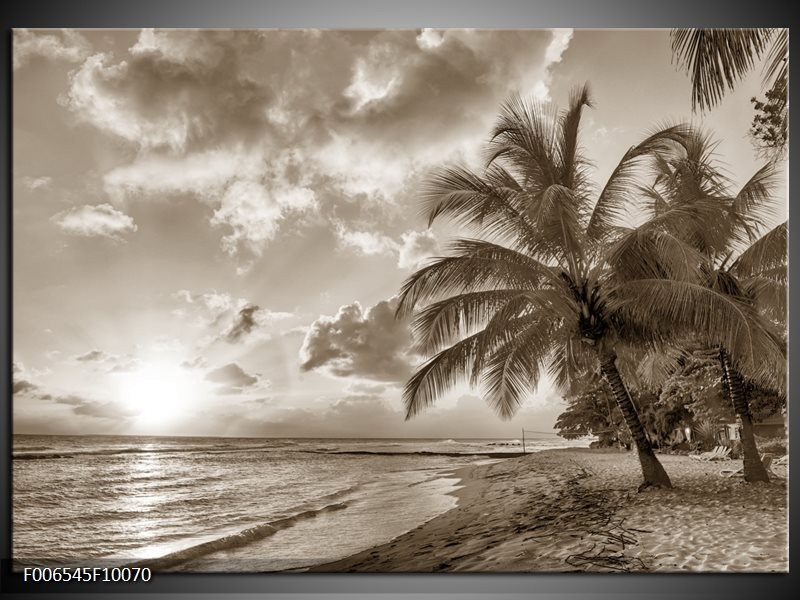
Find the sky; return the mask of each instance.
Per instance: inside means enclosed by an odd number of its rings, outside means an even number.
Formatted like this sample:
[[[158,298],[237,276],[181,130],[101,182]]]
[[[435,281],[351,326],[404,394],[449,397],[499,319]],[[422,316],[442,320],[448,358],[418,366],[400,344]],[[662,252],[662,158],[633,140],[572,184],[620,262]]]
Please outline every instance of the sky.
[[[420,214],[419,187],[438,166],[457,163],[477,166],[500,104],[514,92],[562,107],[575,85],[590,83],[594,104],[582,122],[581,143],[595,167],[594,180],[602,183],[627,149],[664,120],[690,120],[710,130],[719,142],[718,157],[739,185],[762,165],[746,136],[752,114],[749,98],[762,92],[758,69],[708,114],[691,114],[689,80],[671,59],[668,30],[46,30],[17,30],[13,39],[13,261],[14,432],[23,433],[350,437],[519,437],[521,428],[550,432],[564,405],[558,391],[545,380],[511,421],[501,421],[471,388],[456,388],[425,413],[406,422],[400,398],[403,385],[423,358],[413,352],[408,322],[393,318],[400,286],[419,264],[441,252],[456,231],[441,223],[430,229]],[[774,221],[786,219],[785,202],[778,205]]]

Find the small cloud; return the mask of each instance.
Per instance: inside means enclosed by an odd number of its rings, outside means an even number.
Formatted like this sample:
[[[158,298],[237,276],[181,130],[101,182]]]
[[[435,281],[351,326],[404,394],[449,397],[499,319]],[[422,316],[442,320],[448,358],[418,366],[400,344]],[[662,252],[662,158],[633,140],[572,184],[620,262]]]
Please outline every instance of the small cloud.
[[[434,49],[440,46],[444,40],[444,31],[427,28],[423,28],[421,32],[417,35],[416,40],[418,45],[421,49],[428,50]]]
[[[250,304],[242,308],[238,313],[230,327],[222,334],[222,338],[229,343],[235,343],[248,334],[258,325],[254,316],[259,309],[258,306]]]
[[[230,363],[226,365],[213,370],[207,373],[205,377],[206,380],[219,384],[217,390],[218,394],[231,394],[241,392],[256,385],[259,381],[258,377],[247,373],[237,363]]]
[[[141,366],[141,362],[137,358],[132,358],[118,363],[109,369],[108,370],[109,373],[119,373],[132,372],[137,370]]]
[[[350,394],[365,395],[379,395],[387,389],[386,385],[368,382],[350,382],[345,388],[345,392]]]
[[[12,394],[25,394],[33,391],[39,388],[38,386],[29,381],[25,380],[18,380],[13,382]]]
[[[187,369],[196,369],[205,368],[207,364],[207,360],[202,356],[198,356],[191,360],[187,360],[182,362],[180,366]]]
[[[136,232],[138,228],[131,217],[117,210],[108,204],[95,205],[87,205],[72,208],[55,215],[50,219],[66,233],[83,237],[105,237],[117,241],[122,241],[121,234]]]
[[[52,177],[47,176],[34,177],[26,176],[21,179],[23,184],[28,190],[33,191],[40,189],[44,189],[49,188],[52,182]]]
[[[97,349],[93,349],[81,355],[74,356],[73,359],[78,362],[102,362],[112,358],[109,354]]]
[[[389,237],[383,234],[366,231],[349,230],[340,223],[336,229],[337,238],[342,246],[354,249],[360,254],[369,256],[374,255],[393,255],[399,251],[399,244]]]

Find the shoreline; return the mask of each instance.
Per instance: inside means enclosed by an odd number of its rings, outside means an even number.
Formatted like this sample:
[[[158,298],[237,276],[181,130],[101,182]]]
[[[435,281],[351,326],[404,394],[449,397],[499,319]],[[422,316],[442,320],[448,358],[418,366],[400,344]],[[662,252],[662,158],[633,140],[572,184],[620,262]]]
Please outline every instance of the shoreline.
[[[640,474],[636,453],[613,450],[575,448],[546,450],[514,458],[504,458],[490,464],[471,464],[447,473],[460,479],[457,489],[447,493],[457,497],[458,506],[387,542],[341,559],[292,571],[307,572],[632,572],[788,572],[788,542],[786,480],[774,480],[767,484],[745,484],[741,479],[720,477],[719,470],[737,465],[739,461],[701,462],[679,455],[659,455],[675,486],[674,490],[650,489],[637,494]]]

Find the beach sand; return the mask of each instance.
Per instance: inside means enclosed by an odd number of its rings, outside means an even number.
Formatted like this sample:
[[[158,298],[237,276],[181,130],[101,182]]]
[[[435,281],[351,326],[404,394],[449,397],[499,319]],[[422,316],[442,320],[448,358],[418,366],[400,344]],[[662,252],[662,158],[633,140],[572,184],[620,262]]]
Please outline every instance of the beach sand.
[[[778,479],[766,484],[747,484],[740,478],[720,477],[721,468],[739,468],[741,461],[700,462],[680,455],[659,455],[676,488],[670,490],[650,489],[636,493],[641,477],[636,454],[611,450],[570,449],[546,451],[457,470],[455,474],[463,480],[456,493],[459,506],[382,545],[332,563],[311,567],[309,571],[408,572],[464,571],[485,572],[657,571],[696,572],[784,572],[788,570],[787,481]]]

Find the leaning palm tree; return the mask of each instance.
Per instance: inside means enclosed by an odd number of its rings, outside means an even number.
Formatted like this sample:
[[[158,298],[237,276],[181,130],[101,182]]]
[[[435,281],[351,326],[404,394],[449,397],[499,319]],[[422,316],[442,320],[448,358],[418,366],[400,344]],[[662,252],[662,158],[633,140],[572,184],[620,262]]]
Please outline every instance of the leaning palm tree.
[[[424,209],[430,224],[445,216],[474,235],[453,241],[449,255],[435,259],[409,277],[402,287],[397,316],[416,314],[411,325],[421,352],[430,357],[408,381],[403,394],[407,419],[422,411],[453,386],[464,381],[480,389],[484,398],[502,418],[511,418],[545,372],[563,389],[576,389],[587,372],[598,371],[606,378],[636,446],[644,480],[642,486],[672,486],[669,478],[654,453],[616,363],[618,348],[630,344],[657,345],[672,336],[699,330],[711,340],[730,349],[733,362],[749,367],[755,359],[754,350],[763,350],[771,341],[763,330],[737,318],[740,308],[726,296],[693,282],[700,278],[698,254],[679,238],[659,231],[628,250],[612,243],[619,237],[618,220],[634,198],[636,175],[645,157],[680,151],[692,133],[686,125],[664,126],[628,150],[597,195],[589,181],[588,162],[579,148],[579,129],[583,108],[592,105],[585,86],[573,95],[568,109],[558,113],[544,105],[513,98],[504,104],[489,143],[487,166],[478,172],[459,166],[446,167],[428,181]],[[710,208],[700,202],[684,209],[697,220]],[[617,265],[609,261],[611,249]]]
[[[771,334],[777,346],[783,346],[780,329],[786,330],[787,223],[783,222],[759,237],[766,219],[772,211],[771,198],[776,176],[775,163],[769,163],[760,169],[735,193],[711,160],[711,144],[708,136],[698,134],[687,146],[686,155],[660,158],[652,163],[655,174],[653,185],[640,188],[648,201],[645,205],[649,218],[643,225],[624,234],[628,244],[644,232],[657,228],[683,238],[701,257],[702,282],[710,289],[748,307],[741,318],[756,319],[755,325]],[[731,362],[729,351],[722,345],[716,349],[722,374],[723,391],[741,422],[745,481],[768,481],[768,474],[759,458],[743,373]],[[779,357],[775,362],[760,362],[761,372],[755,374],[761,383],[780,393],[785,390],[786,359]],[[697,224],[687,224],[681,212],[699,199],[704,203],[711,199],[717,204],[717,214]]]

